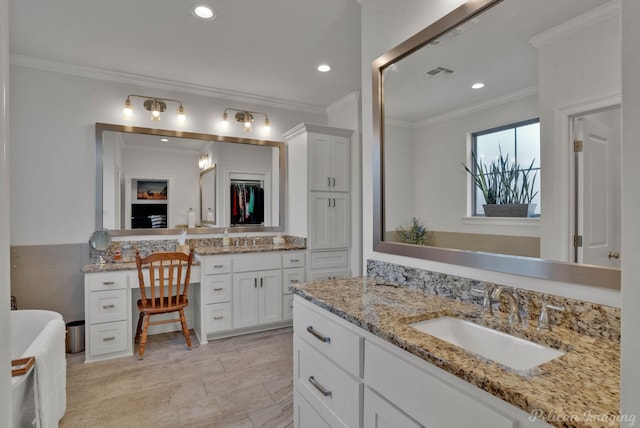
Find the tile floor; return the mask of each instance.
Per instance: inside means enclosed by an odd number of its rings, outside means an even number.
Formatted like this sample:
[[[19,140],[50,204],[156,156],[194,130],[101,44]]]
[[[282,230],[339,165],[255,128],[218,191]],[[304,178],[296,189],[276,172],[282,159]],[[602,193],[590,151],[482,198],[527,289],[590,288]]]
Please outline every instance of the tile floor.
[[[144,360],[138,361],[136,356],[107,361],[84,364],[84,353],[67,355],[67,411],[60,423],[60,428],[192,427],[293,428],[292,379],[293,373],[292,328],[285,328],[266,332],[217,340],[200,347],[192,334],[194,349],[187,351],[182,334],[177,332],[150,336],[146,347]]]

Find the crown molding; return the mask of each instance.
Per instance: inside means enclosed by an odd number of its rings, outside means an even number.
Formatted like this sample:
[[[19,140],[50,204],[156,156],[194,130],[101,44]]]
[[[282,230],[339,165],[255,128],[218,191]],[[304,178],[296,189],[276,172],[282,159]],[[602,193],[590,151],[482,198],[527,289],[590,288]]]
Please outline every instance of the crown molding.
[[[345,107],[351,106],[355,104],[357,107],[360,98],[360,94],[358,91],[354,91],[336,101],[328,106],[327,105],[326,111],[329,112],[335,111]]]
[[[289,140],[305,133],[313,133],[324,134],[343,137],[347,138],[351,138],[354,132],[353,130],[346,129],[317,124],[303,122],[291,129],[282,134],[285,140]]]
[[[569,36],[606,20],[620,15],[620,0],[613,0],[594,9],[584,13],[557,26],[551,28],[541,33],[530,38],[529,43],[538,49],[558,41]]]
[[[417,122],[413,127],[418,128],[428,126],[470,114],[479,111],[498,106],[503,104],[537,94],[538,92],[538,85],[533,85],[504,96],[498,97],[482,102],[466,106],[462,108],[454,110]]]
[[[298,111],[314,114],[326,115],[326,107],[296,102],[281,99],[250,94],[172,80],[115,71],[66,63],[11,53],[10,58],[10,65],[15,66],[72,75],[80,77],[102,80],[125,84],[129,84],[151,88],[175,91],[196,95],[218,98],[226,100]]]

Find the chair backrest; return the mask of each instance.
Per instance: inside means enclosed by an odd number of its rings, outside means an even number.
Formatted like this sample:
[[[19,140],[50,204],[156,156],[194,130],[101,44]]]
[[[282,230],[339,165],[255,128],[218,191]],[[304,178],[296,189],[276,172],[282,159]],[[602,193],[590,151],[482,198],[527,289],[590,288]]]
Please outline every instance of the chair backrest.
[[[176,306],[187,298],[188,287],[190,280],[190,276],[194,253],[194,249],[192,247],[188,255],[181,252],[164,252],[154,253],[142,258],[137,250],[135,256],[142,302],[144,306],[161,309]],[[144,269],[148,269],[149,284],[145,283]],[[147,291],[151,293],[147,297]]]

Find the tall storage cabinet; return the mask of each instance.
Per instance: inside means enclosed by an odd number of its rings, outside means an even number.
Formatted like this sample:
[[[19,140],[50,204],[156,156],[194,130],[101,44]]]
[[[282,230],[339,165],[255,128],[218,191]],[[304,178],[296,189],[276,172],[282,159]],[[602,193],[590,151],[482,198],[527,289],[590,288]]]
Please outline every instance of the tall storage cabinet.
[[[288,149],[288,172],[289,194],[288,217],[289,221],[288,230],[291,235],[307,237],[308,253],[307,278],[314,280],[351,276],[349,250],[351,243],[351,139],[354,131],[350,130],[306,123],[302,123],[284,134]]]

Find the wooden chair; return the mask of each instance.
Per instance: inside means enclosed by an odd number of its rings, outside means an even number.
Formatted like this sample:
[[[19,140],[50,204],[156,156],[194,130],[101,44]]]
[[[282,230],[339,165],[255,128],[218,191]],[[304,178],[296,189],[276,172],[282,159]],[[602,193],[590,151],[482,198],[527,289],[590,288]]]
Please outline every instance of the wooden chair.
[[[167,252],[153,253],[143,258],[141,258],[138,250],[135,257],[138,275],[141,298],[136,302],[140,313],[134,342],[139,343],[138,359],[143,359],[149,326],[168,323],[180,322],[188,349],[192,347],[189,331],[183,309],[188,306],[187,292],[190,280],[191,267],[193,260],[194,250],[192,247],[188,255],[181,252]],[[179,312],[179,319],[169,319],[151,322],[151,315]],[[149,284],[145,284],[145,276],[142,271],[148,267]]]

